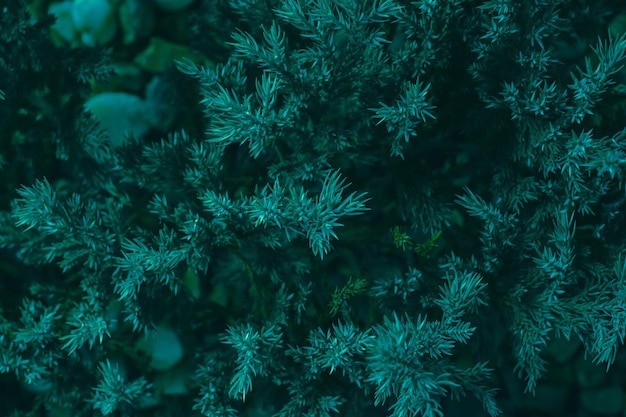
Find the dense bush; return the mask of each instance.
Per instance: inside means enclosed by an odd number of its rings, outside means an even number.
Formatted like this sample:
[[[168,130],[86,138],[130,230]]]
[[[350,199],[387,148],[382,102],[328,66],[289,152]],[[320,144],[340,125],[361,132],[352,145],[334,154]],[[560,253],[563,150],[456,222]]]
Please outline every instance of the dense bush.
[[[554,338],[579,339],[593,360],[611,366],[626,332],[626,280],[624,224],[626,142],[621,68],[626,55],[626,36],[606,30],[618,10],[606,1],[365,1],[219,1],[197,3],[191,11],[196,49],[209,56],[213,49],[201,36],[228,37],[227,44],[215,46],[216,56],[229,51],[213,68],[179,60],[175,86],[197,85],[196,103],[205,117],[159,138],[153,134],[114,148],[81,107],[88,93],[84,80],[105,80],[107,51],[67,49],[46,44],[49,19],[31,20],[22,1],[0,9],[0,120],[3,138],[5,195],[13,200],[0,217],[0,245],[4,248],[3,299],[0,332],[0,371],[16,396],[10,405],[25,412],[70,410],[71,415],[328,416],[443,416],[447,399],[477,398],[489,416],[501,415],[493,369],[513,368],[531,396],[547,368],[546,345]]]

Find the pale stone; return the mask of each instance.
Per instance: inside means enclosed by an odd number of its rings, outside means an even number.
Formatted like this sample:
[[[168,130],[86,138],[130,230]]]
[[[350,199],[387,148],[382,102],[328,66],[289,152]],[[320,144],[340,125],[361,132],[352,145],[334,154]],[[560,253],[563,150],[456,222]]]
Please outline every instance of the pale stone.
[[[165,370],[170,369],[176,365],[182,358],[184,354],[184,348],[177,334],[170,328],[164,326],[160,326],[153,332],[140,341],[138,348],[146,352],[151,358],[151,366],[157,370]]]
[[[75,27],[72,17],[72,11],[75,3],[71,1],[63,1],[63,2],[51,4],[48,9],[48,13],[55,16],[56,20],[54,24],[51,28],[53,32],[57,34],[64,40],[73,45],[77,44],[79,39],[80,34]]]
[[[91,46],[98,44],[105,44],[111,41],[115,36],[117,29],[117,25],[115,17],[114,8],[108,0],[75,0],[71,13],[73,23],[75,28],[80,34],[81,41],[84,45]]]
[[[100,123],[100,127],[104,129],[109,137],[110,143],[114,148],[124,143],[128,140],[129,134],[138,139],[147,132],[154,126],[154,118],[152,110],[152,106],[140,97],[132,94],[120,92],[105,92],[92,97],[85,103],[85,108],[91,112]]]

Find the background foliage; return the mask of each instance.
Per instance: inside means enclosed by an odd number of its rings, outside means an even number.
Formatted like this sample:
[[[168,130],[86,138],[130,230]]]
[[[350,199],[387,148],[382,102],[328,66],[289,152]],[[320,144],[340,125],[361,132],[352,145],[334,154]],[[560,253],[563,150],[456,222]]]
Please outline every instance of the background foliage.
[[[168,82],[179,90],[196,89],[197,95],[180,94],[175,106],[186,109],[173,132],[148,135],[114,149],[82,105],[89,93],[89,82],[104,82],[110,71],[105,50],[56,47],[46,39],[50,18],[31,19],[22,0],[5,7],[0,18],[0,122],[2,126],[3,193],[9,203],[0,214],[1,273],[4,296],[0,318],[0,374],[16,399],[4,407],[20,416],[71,410],[72,415],[178,415],[219,416],[444,415],[448,403],[470,394],[489,416],[502,415],[497,370],[512,368],[530,396],[548,368],[547,345],[553,338],[579,339],[593,360],[610,367],[625,336],[625,282],[623,223],[625,142],[622,65],[626,54],[626,36],[605,29],[619,10],[609,1],[413,1],[208,1],[196,2],[189,12],[193,48],[216,61],[213,67],[182,59]],[[185,354],[174,370],[183,375],[184,393],[169,397],[160,380],[174,377],[138,346],[146,335],[157,336],[162,325],[172,329]]]

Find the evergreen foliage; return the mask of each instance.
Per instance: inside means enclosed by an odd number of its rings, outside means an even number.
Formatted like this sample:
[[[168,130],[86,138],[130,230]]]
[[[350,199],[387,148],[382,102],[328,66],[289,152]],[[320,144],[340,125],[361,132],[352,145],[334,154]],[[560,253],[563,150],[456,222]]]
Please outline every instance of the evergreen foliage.
[[[10,405],[28,415],[62,409],[76,416],[113,415],[277,416],[445,416],[448,401],[474,396],[489,416],[501,416],[498,366],[509,363],[531,396],[547,371],[547,345],[556,338],[579,339],[594,361],[611,367],[626,336],[626,244],[624,231],[626,138],[623,64],[626,59],[626,34],[607,33],[607,23],[617,12],[610,1],[417,0],[368,0],[204,1],[191,11],[195,37],[208,33],[229,38],[215,50],[217,65],[204,67],[186,60],[177,62],[178,71],[199,91],[188,111],[198,110],[204,119],[163,136],[138,138],[113,150],[81,105],[88,93],[86,80],[104,80],[109,72],[106,50],[65,50],[46,43],[51,18],[33,19],[21,0],[0,9],[0,113],[7,205],[0,214],[5,301],[0,312],[0,376],[37,400]],[[185,354],[175,370],[184,374],[184,393],[170,401],[162,382],[176,373],[162,372],[137,344],[165,322],[179,337]],[[225,26],[207,13],[224,13]],[[53,151],[39,156],[32,143]]]

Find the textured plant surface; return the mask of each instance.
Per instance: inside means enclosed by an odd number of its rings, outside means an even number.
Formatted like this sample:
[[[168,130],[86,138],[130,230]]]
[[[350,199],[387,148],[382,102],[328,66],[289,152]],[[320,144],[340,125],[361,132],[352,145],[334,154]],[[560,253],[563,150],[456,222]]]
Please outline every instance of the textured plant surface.
[[[450,401],[475,398],[485,416],[502,416],[498,371],[512,368],[531,396],[547,370],[546,346],[554,338],[579,339],[592,359],[611,367],[626,332],[626,274],[624,230],[626,139],[622,66],[626,56],[626,36],[607,31],[607,24],[619,10],[611,1],[363,1],[343,0],[229,1],[204,0],[189,11],[195,49],[218,62],[211,68],[180,60],[172,86],[197,89],[198,96],[180,106],[205,117],[161,137],[149,136],[114,149],[81,106],[89,92],[85,80],[104,80],[108,72],[106,51],[65,49],[45,43],[50,19],[30,19],[21,0],[0,10],[0,112],[5,206],[0,214],[3,301],[0,317],[0,381],[13,396],[2,415],[34,415],[68,410],[74,416],[112,415],[199,416],[443,416]],[[164,324],[175,331],[185,350],[176,369],[186,385],[184,392],[170,396],[162,381],[174,372],[159,370],[137,343]],[[217,46],[205,39],[226,39]]]

